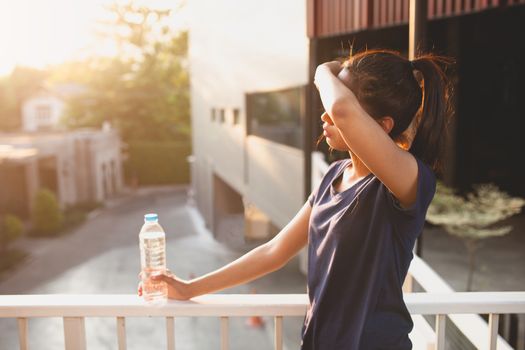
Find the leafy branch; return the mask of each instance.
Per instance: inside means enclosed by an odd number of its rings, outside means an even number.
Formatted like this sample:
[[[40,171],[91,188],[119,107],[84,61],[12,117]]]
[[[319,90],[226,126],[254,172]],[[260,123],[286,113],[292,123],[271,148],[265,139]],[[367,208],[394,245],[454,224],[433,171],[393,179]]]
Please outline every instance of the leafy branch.
[[[469,193],[464,197],[457,195],[453,189],[448,187],[442,183],[438,182],[435,196],[428,210],[426,218],[428,222],[441,226],[450,234],[458,237],[464,241],[469,257],[469,270],[467,282],[467,290],[471,290],[476,256],[481,240],[492,237],[501,236],[509,233],[512,229],[512,225],[500,226],[493,226],[510,217],[521,212],[522,208],[525,204],[525,200],[518,197],[512,197],[502,191],[494,184],[479,184],[474,186],[473,192]]]

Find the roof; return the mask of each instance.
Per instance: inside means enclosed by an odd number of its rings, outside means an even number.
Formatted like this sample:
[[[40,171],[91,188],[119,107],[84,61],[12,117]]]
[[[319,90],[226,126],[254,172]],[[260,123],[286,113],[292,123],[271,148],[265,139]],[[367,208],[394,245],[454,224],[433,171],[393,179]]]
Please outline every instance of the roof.
[[[13,162],[22,162],[26,160],[32,159],[34,157],[38,154],[38,150],[35,148],[17,148],[11,145],[0,145],[0,164],[8,161]]]

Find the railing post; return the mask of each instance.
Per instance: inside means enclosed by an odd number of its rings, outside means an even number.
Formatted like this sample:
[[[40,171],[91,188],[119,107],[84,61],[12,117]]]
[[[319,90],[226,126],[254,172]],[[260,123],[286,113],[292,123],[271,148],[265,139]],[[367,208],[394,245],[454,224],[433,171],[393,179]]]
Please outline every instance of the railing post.
[[[118,345],[118,349],[121,350],[126,350],[127,346],[126,339],[125,317],[117,317],[117,325]]]
[[[167,349],[170,350],[175,350],[175,340],[174,331],[175,333],[174,324],[174,317],[166,317],[166,322],[167,342]]]
[[[28,348],[28,322],[27,318],[18,318],[18,330],[19,342],[20,350],[27,350]]]
[[[518,324],[517,328],[518,330],[517,349],[525,349],[525,314],[521,314],[523,315],[517,315]]]
[[[446,319],[446,315],[442,314],[437,314],[439,315],[436,315],[436,350],[444,350],[445,348],[445,337]]]
[[[489,350],[496,350],[496,347],[498,335],[499,315],[497,314],[489,314]]]
[[[229,348],[229,321],[228,317],[221,317],[221,350],[228,350]]]
[[[63,320],[64,325],[65,349],[68,350],[85,350],[86,348],[85,326],[85,322],[83,317],[64,317]]]
[[[282,350],[283,346],[282,327],[283,317],[281,316],[276,316],[274,317],[275,329],[274,344],[275,350]]]

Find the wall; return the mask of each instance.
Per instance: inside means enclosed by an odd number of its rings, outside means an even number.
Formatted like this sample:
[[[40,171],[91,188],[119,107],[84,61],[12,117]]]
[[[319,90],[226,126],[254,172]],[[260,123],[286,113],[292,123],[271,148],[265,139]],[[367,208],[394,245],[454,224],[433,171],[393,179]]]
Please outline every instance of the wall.
[[[122,190],[123,180],[120,137],[115,131],[83,130],[82,131],[45,133],[17,134],[8,134],[0,135],[0,145],[11,145],[18,151],[30,149],[36,151],[33,156],[18,160],[26,177],[23,182],[27,196],[22,200],[30,206],[37,190],[45,185],[46,181],[53,184],[51,189],[55,191],[58,201],[63,208],[76,204],[95,201],[102,202]],[[40,162],[46,166],[43,173],[39,167]]]
[[[249,184],[246,193],[247,199],[268,215],[277,226],[284,227],[304,203],[303,191],[304,185],[304,160],[303,151],[295,148],[274,143],[255,136],[249,136],[247,143]]]
[[[123,182],[121,151],[121,146],[119,138],[115,131],[87,132],[75,134],[75,140],[89,140],[84,151],[88,155],[84,159],[85,164],[80,165],[93,176],[90,178],[86,177],[81,185],[85,188],[89,188],[89,201],[94,201],[101,202],[117,193],[121,190]]]
[[[264,169],[264,163],[256,167],[249,159],[257,159],[260,155],[249,151],[246,132],[245,93],[282,89],[287,87],[307,84],[308,42],[306,35],[306,2],[302,0],[285,1],[273,0],[262,2],[256,0],[234,1],[193,0],[187,3],[190,33],[189,60],[191,83],[193,150],[195,156],[193,180],[197,204],[209,226],[213,217],[212,176],[216,175],[243,196],[250,196],[251,200],[264,203],[267,208],[272,207],[267,203],[276,202],[286,196],[270,189],[282,187],[282,179],[293,185],[288,189],[290,198],[303,198],[302,188],[295,185],[303,180],[301,161],[294,161],[289,165],[292,170],[286,167],[270,167],[274,173],[257,174],[257,169]],[[290,213],[299,208],[299,201],[291,200],[283,202],[291,205],[282,216],[291,217]],[[225,122],[220,121],[220,112],[216,112],[216,120],[212,120],[212,108],[225,109]],[[233,122],[233,108],[239,109],[239,124]],[[277,194],[272,198],[257,198],[262,192],[266,197],[271,193]],[[275,217],[274,220],[284,221],[282,217]],[[274,164],[270,156],[267,164]]]

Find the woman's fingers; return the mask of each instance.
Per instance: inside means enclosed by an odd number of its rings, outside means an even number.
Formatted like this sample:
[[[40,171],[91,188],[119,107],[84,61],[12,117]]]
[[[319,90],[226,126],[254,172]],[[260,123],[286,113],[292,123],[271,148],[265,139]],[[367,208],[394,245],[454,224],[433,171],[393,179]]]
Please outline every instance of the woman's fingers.
[[[157,272],[148,276],[142,273],[143,272],[139,273],[139,277],[142,281],[143,276],[147,276],[148,280],[152,282],[165,282],[168,287],[168,298],[173,299],[182,300],[186,300],[189,298],[186,286],[184,281],[178,279],[170,270],[167,269],[163,272]],[[143,289],[142,282],[140,282],[137,291],[139,296],[143,296]]]
[[[150,278],[154,281],[163,281],[167,283],[171,283],[173,281],[173,277],[163,273],[159,273],[161,274],[156,274],[151,276]]]
[[[328,67],[333,74],[336,75],[341,71],[341,63],[338,61],[332,61],[323,63],[323,64]]]
[[[166,269],[164,274],[168,276],[174,276],[172,272],[168,269]],[[142,280],[144,276],[144,272],[142,271],[138,273],[138,278]],[[158,274],[159,273],[151,275],[152,276],[154,276]]]

